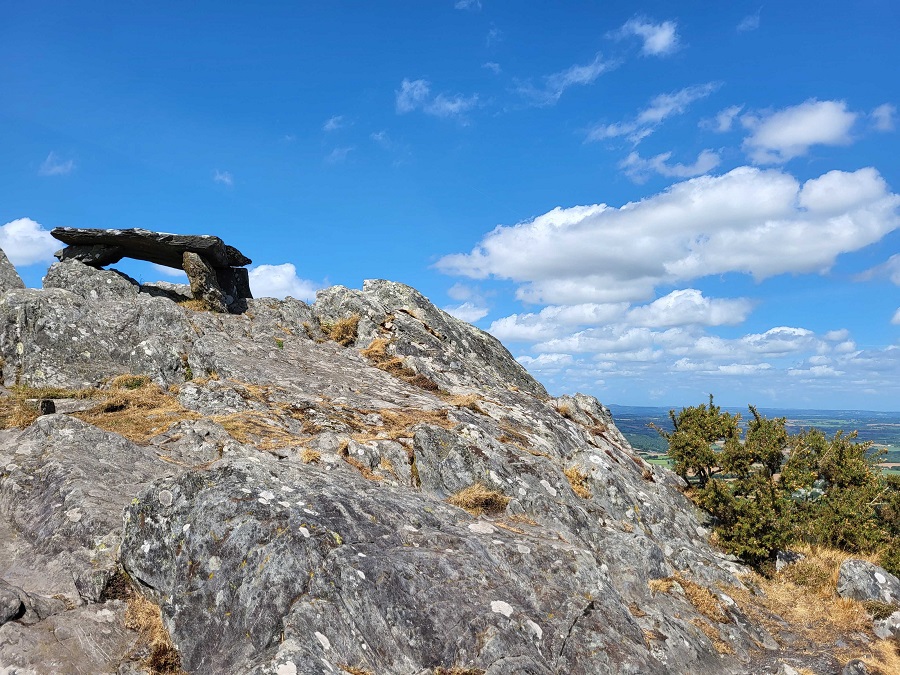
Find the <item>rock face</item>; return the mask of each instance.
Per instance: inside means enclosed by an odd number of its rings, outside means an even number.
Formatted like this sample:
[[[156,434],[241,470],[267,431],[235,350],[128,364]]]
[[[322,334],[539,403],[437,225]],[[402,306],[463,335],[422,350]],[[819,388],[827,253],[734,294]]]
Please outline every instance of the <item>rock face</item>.
[[[15,268],[9,261],[4,251],[0,250],[0,293],[4,292],[11,289],[21,288],[25,287],[24,283],[18,274]]]
[[[243,315],[196,312],[113,272],[65,259],[49,271],[45,290],[12,289],[0,296],[0,349],[6,386],[103,387],[110,375],[130,373],[152,377],[165,406],[118,394],[91,412],[43,415],[24,430],[0,431],[0,618],[0,667],[17,672],[134,673],[140,658],[137,634],[123,627],[123,603],[108,591],[120,569],[159,607],[186,670],[193,673],[337,674],[344,672],[430,675],[453,667],[487,675],[571,673],[776,673],[778,645],[761,624],[743,612],[731,595],[748,592],[738,576],[745,570],[710,547],[675,475],[636,457],[604,406],[590,396],[550,397],[494,338],[436,308],[412,288],[387,281],[367,281],[362,291],[337,287],[321,292],[315,304],[249,298]],[[153,431],[137,437],[122,419],[153,420]]]
[[[875,601],[900,605],[900,579],[878,566],[863,560],[855,559],[849,559],[841,563],[837,587],[838,594],[842,597],[863,601]]]
[[[97,268],[116,263],[125,256],[183,270],[189,277],[194,298],[202,302],[208,311],[223,312],[230,310],[238,312],[246,310],[246,300],[252,298],[247,271],[242,267],[253,262],[235,248],[224,243],[220,238],[209,235],[182,235],[154,232],[141,229],[98,229],[56,228],[51,231],[52,236],[69,245],[55,254],[60,261],[76,261]]]

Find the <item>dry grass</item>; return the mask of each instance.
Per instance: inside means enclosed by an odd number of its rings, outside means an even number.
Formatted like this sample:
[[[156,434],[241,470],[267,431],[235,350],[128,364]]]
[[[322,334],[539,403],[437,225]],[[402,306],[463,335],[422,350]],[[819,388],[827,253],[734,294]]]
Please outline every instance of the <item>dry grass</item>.
[[[571,466],[563,472],[575,494],[584,499],[589,499],[593,497],[588,487],[588,475],[583,472],[577,466]]]
[[[323,329],[330,339],[345,347],[349,346],[356,340],[357,336],[358,326],[360,319],[359,315],[354,314],[352,316],[340,319],[329,325],[322,325]]]
[[[433,675],[485,675],[486,671],[484,669],[472,667],[463,667],[455,666],[450,668],[438,667],[433,670]]]
[[[376,428],[365,428],[361,425],[357,425],[359,433],[353,434],[353,439],[360,443],[375,440],[398,440],[404,438],[412,438],[414,434],[413,428],[419,424],[426,424],[452,430],[457,424],[449,419],[447,409],[429,410],[392,408],[367,412],[375,412],[382,418],[383,426]]]
[[[339,664],[338,667],[341,670],[352,675],[375,675],[373,672],[356,666],[352,666],[347,664]]]
[[[270,450],[287,447],[296,444],[298,439],[286,429],[282,427],[267,414],[255,411],[247,411],[225,415],[214,416],[210,419],[222,426],[234,439],[243,444],[249,444],[261,450]]]
[[[733,648],[721,638],[719,631],[711,624],[701,619],[693,619],[690,623],[700,629],[712,643],[717,652],[721,654],[734,654]]]
[[[208,307],[206,306],[205,302],[199,299],[185,299],[187,300],[182,300],[175,303],[183,308],[194,311],[209,311]]]
[[[418,373],[406,366],[401,358],[389,354],[388,349],[390,342],[383,338],[375,338],[369,346],[359,352],[374,366],[410,384],[431,392],[440,392],[439,386],[424,374]]]
[[[526,450],[531,447],[531,442],[529,438],[508,422],[503,422],[499,425],[502,432],[501,436],[497,439],[502,443],[507,443],[517,445]]]
[[[0,428],[4,429],[29,427],[39,417],[38,402],[43,399],[51,399],[70,398],[83,399],[99,397],[103,395],[102,391],[94,388],[78,389],[71,389],[52,387],[33,387],[18,385],[11,388],[11,395],[0,397]]]
[[[538,526],[539,524],[536,520],[525,514],[514,514],[509,516],[509,520],[515,522],[526,524],[532,526]]]
[[[497,491],[491,489],[479,482],[464,489],[449,497],[446,501],[452,505],[462,508],[472,515],[477,517],[483,513],[494,514],[504,512],[511,498]]]
[[[137,443],[145,443],[154,436],[165,431],[178,421],[189,419],[197,419],[201,416],[182,407],[175,397],[162,389],[145,376],[123,375],[110,380],[108,389],[99,392],[105,399],[96,406],[86,411],[73,413],[73,416],[102,429],[120,434]]]
[[[179,655],[168,632],[163,625],[160,608],[142,595],[135,593],[127,600],[125,620],[126,627],[136,631],[139,635],[141,642],[149,648],[150,653],[143,664],[149,671],[151,675],[157,675],[180,674],[184,673],[181,667]]]
[[[565,418],[570,420],[574,419],[574,414],[571,406],[567,403],[563,403],[557,406],[557,410],[561,416]]]
[[[308,448],[302,448],[300,455],[301,461],[306,464],[313,463],[318,463],[321,459],[321,453],[315,450]]]
[[[725,611],[719,599],[707,588],[688,579],[677,573],[673,579],[678,582],[683,589],[687,598],[697,611],[709,620],[719,623],[729,623],[731,620]]]
[[[648,586],[652,593],[657,593],[659,592],[666,593],[670,592],[674,585],[674,580],[670,576],[665,578],[651,579],[648,582]]]
[[[752,573],[742,579],[747,586],[759,589],[761,594],[741,589],[729,589],[728,593],[751,618],[777,637],[785,631],[785,626],[778,620],[779,616],[789,624],[789,630],[808,644],[808,649],[827,649],[840,640],[849,645],[833,654],[843,661],[861,657],[873,670],[884,673],[900,673],[900,656],[895,645],[888,641],[878,640],[871,632],[872,621],[863,602],[838,597],[836,590],[840,564],[849,557],[862,557],[831,549],[807,547],[799,547],[798,552],[805,556],[803,560],[788,566],[769,579]],[[862,640],[860,636],[868,636],[868,642]]]
[[[466,395],[450,395],[442,396],[443,400],[455,407],[465,408],[480,414],[484,414],[483,410],[479,407],[478,403],[480,399],[476,394],[468,394]]]

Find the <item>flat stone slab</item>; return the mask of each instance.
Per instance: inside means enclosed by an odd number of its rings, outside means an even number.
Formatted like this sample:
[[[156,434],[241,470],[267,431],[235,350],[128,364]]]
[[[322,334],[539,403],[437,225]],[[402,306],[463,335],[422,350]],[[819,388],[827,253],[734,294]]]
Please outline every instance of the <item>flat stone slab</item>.
[[[53,229],[50,235],[69,246],[55,254],[58,259],[77,259],[87,264],[100,267],[118,262],[123,257],[134,258],[182,270],[184,252],[191,252],[200,255],[215,268],[241,267],[253,263],[237,249],[224,243],[221,238],[211,235],[189,235],[155,232],[138,228],[126,229],[103,229],[62,227]]]

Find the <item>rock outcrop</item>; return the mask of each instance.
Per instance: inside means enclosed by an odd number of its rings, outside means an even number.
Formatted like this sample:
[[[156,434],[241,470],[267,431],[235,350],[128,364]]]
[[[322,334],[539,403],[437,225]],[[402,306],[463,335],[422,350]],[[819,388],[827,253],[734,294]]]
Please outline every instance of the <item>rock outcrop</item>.
[[[207,235],[182,235],[156,232],[140,229],[86,229],[65,227],[52,229],[51,236],[69,245],[55,254],[60,261],[76,260],[97,269],[119,262],[124,256],[184,270],[189,278],[194,298],[202,302],[207,310],[217,312],[244,311],[247,299],[251,298],[248,273],[243,267],[253,262],[235,248],[226,244],[218,237]]]
[[[734,599],[753,594],[742,580],[743,566],[712,548],[675,475],[645,462],[633,452],[606,408],[590,396],[550,397],[495,338],[442,312],[411,287],[385,281],[367,281],[362,290],[327,288],[312,306],[293,300],[249,299],[242,315],[191,310],[121,275],[65,259],[50,269],[44,290],[12,289],[0,296],[0,348],[5,386],[76,388],[43,396],[82,402],[81,412],[43,415],[25,429],[0,431],[0,663],[14,672],[134,672],[146,647],[123,622],[125,602],[111,590],[125,575],[141,594],[156,602],[186,670],[193,673],[339,674],[526,673],[781,673],[778,641]],[[129,373],[146,378],[108,378]]]

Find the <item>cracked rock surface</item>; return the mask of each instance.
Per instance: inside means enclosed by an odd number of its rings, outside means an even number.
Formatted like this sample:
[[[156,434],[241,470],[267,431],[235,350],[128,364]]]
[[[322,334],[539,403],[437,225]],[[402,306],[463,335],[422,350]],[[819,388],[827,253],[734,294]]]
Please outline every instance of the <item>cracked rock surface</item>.
[[[136,441],[115,425],[117,407],[92,417],[102,428],[69,414],[43,415],[26,429],[0,432],[0,618],[0,672],[135,672],[137,635],[123,626],[124,603],[107,592],[120,569],[158,606],[187,672],[305,674],[356,672],[423,675],[456,667],[491,675],[570,673],[775,673],[757,658],[779,648],[772,636],[739,609],[728,592],[743,589],[741,565],[712,548],[675,475],[637,458],[604,406],[588,395],[550,397],[493,337],[442,312],[412,288],[388,281],[367,281],[362,290],[326,288],[313,306],[295,300],[251,299],[240,316],[193,311],[115,274],[67,260],[56,264],[45,289],[11,289],[0,295],[0,348],[5,386],[100,387],[110,375],[148,375],[172,404],[158,415],[161,431]],[[478,483],[499,500],[464,510],[447,499]],[[707,589],[718,613],[713,619],[690,600],[695,588]],[[348,319],[356,327],[348,339],[330,339]]]

